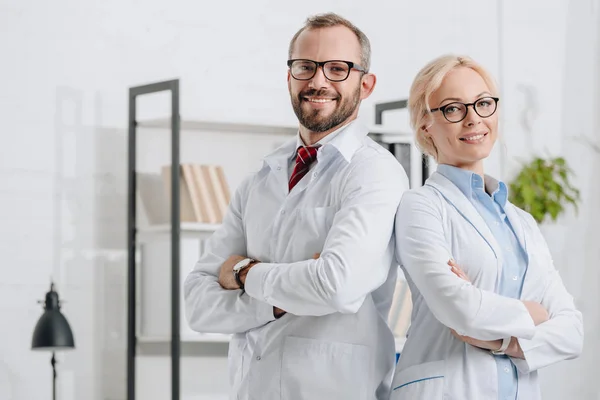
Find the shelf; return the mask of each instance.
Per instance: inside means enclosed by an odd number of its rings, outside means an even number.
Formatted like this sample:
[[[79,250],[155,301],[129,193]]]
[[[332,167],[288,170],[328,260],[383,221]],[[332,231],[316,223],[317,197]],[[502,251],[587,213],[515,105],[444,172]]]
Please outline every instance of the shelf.
[[[376,136],[379,141],[385,143],[413,143],[414,139],[414,135],[408,132],[395,128],[386,127],[381,125],[371,125],[369,128],[369,133],[371,137]]]
[[[267,125],[247,123],[189,120],[182,119],[180,125],[181,130],[186,131],[227,132],[258,134],[276,134],[293,136],[298,133],[298,127],[294,126],[289,126]],[[370,125],[369,129],[370,135],[379,135],[382,141],[387,142],[394,142],[400,139],[410,140],[413,136],[410,132],[406,132],[396,128],[392,128],[381,125]],[[138,127],[144,128],[161,129],[170,129],[171,125],[171,121],[168,117],[163,119],[143,120],[138,122]]]
[[[195,335],[188,334],[181,336],[181,342],[192,343],[229,343],[232,335],[224,334],[199,334]],[[137,338],[139,343],[163,343],[172,341],[170,337],[154,336],[142,336]],[[406,339],[404,338],[395,338],[395,348],[397,353],[401,353],[403,349]]]
[[[223,122],[213,121],[189,120],[181,119],[180,126],[180,130],[216,132],[230,132],[260,134],[273,134],[288,135],[292,136],[298,134],[298,127],[290,126],[267,125],[246,123]],[[171,125],[170,117],[162,119],[158,119],[138,121],[138,127],[142,128],[165,129],[170,129]]]
[[[187,222],[181,222],[180,225],[180,230],[182,233],[201,232],[206,232],[211,233],[217,230],[222,224],[193,223]],[[161,224],[145,227],[139,227],[137,234],[156,234],[171,233],[171,224]]]

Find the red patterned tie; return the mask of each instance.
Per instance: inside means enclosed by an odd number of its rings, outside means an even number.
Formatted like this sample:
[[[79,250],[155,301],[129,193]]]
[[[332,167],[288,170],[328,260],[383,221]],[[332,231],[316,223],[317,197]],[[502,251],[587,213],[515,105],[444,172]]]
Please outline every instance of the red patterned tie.
[[[302,178],[308,172],[311,165],[317,158],[317,147],[305,147],[303,146],[298,148],[295,166],[291,177],[289,181],[289,188],[290,192],[292,189]]]

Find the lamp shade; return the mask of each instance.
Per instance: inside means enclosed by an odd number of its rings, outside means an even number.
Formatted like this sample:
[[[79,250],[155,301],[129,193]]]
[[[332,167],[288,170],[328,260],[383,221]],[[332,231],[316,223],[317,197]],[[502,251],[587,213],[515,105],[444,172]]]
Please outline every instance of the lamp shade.
[[[60,311],[60,304],[58,294],[54,289],[54,285],[52,283],[50,290],[46,295],[44,312],[38,321],[35,327],[32,339],[32,349],[45,350],[49,350],[71,348],[75,347],[73,335],[69,324],[66,318]]]

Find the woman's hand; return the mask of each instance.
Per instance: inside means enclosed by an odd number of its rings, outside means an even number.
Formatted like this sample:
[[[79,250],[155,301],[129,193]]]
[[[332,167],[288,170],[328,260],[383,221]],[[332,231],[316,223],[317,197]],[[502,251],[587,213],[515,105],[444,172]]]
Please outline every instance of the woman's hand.
[[[452,258],[448,261],[448,265],[451,267],[451,271],[460,278],[468,282],[472,282],[470,280],[464,272],[455,262]]]
[[[476,347],[488,350],[499,350],[502,345],[502,340],[485,341],[472,338],[473,337],[463,336],[459,335],[454,329],[450,329],[452,334],[458,339],[466,343]]]
[[[549,315],[546,309],[540,304],[536,302],[525,300],[522,301],[529,313],[533,321],[535,326],[536,326],[549,320]]]

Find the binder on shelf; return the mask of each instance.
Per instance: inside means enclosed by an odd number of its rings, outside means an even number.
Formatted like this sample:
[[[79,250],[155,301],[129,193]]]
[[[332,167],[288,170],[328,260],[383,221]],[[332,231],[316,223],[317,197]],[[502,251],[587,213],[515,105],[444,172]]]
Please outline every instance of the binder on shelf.
[[[187,164],[182,164],[182,169],[183,179],[187,184],[190,190],[190,194],[192,206],[194,211],[195,221],[204,221],[206,214],[206,210],[202,208],[202,203],[200,200],[200,188],[195,178],[194,173],[193,165]]]

